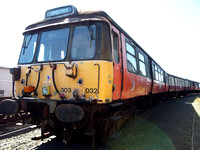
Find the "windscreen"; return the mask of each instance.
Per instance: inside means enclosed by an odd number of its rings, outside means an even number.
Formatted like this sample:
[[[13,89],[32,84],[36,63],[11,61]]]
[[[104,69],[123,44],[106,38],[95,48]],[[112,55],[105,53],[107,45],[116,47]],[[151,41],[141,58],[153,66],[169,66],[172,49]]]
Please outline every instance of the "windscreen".
[[[21,53],[20,56],[19,63],[31,63],[33,60],[34,55],[36,47],[37,40],[38,34],[31,34],[29,35],[25,35],[24,40],[22,47]]]
[[[109,25],[103,22],[86,22],[82,23],[77,23],[64,26],[60,27],[59,26],[49,27],[45,29],[32,31],[35,33],[25,33],[24,40],[18,64],[27,64],[34,63],[62,61],[97,60],[105,60],[112,61],[111,41],[110,36],[110,32]]]
[[[95,56],[96,40],[96,26],[94,25],[88,25],[86,26],[76,26],[74,29],[72,42],[71,55],[71,59],[74,60],[90,59],[94,57]]]
[[[66,56],[68,42],[69,36],[69,28],[63,28],[65,29],[60,29],[48,31],[42,32],[40,42],[38,54],[37,60],[38,62],[51,61],[56,61],[63,60]]]

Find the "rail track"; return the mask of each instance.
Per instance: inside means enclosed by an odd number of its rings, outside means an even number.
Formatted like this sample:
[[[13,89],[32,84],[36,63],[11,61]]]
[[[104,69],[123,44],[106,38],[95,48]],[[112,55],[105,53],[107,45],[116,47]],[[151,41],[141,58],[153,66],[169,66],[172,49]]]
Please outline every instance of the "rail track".
[[[51,138],[55,138],[53,137],[47,139],[41,140],[32,140],[31,137],[37,136],[41,134],[41,130],[40,128],[36,128],[36,126],[28,126],[9,132],[5,133],[0,136],[3,139],[0,139],[0,149],[6,149],[4,150],[15,149],[25,150],[28,149],[37,149],[35,148],[42,144],[49,141]]]

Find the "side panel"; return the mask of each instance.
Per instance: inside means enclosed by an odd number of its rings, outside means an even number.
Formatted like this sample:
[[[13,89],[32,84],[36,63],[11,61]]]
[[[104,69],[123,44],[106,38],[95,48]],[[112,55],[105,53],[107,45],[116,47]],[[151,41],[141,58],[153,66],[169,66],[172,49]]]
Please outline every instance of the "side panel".
[[[153,80],[153,85],[152,94],[156,94],[165,92],[165,88],[164,77],[164,70],[162,70],[152,59],[152,64]]]
[[[169,76],[169,90],[170,92],[174,92],[175,90],[175,84],[174,77],[170,75]]]
[[[167,73],[165,71],[165,92],[168,92],[169,90],[169,78]]]
[[[122,73],[123,71],[122,64],[121,49],[121,45],[120,34],[118,30],[116,28],[112,27],[112,34],[111,32],[112,36],[111,35],[112,39],[112,49],[114,64],[114,80],[113,91],[113,95],[112,99],[115,100],[119,100],[121,97],[122,79]]]
[[[121,99],[130,99],[130,98],[142,96],[147,95],[151,92],[151,79],[150,79],[147,77],[140,75],[139,74],[139,64],[138,59],[139,59],[137,47],[135,47],[133,43],[132,43],[135,50],[135,55],[137,66],[137,72],[133,73],[129,72],[128,69],[127,58],[126,41],[126,37],[122,34],[121,33],[122,43],[122,47],[123,65],[123,89]],[[148,68],[148,64],[146,64],[146,69]],[[131,41],[130,42],[131,44]]]

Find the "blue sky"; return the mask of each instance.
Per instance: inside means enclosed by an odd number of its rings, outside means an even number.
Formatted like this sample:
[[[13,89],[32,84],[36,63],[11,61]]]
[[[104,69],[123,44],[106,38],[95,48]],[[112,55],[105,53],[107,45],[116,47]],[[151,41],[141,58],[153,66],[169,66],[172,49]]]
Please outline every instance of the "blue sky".
[[[150,55],[154,58],[159,65],[168,73],[200,82],[200,41],[200,0],[125,0],[121,1],[107,0],[36,0],[21,0],[15,1],[8,0],[0,2],[1,23],[0,34],[1,45],[0,66],[12,67],[17,66],[17,63],[23,39],[22,33],[24,32],[25,27],[30,24],[44,19],[45,10],[57,7],[71,4],[77,7],[77,9],[92,10],[104,10]]]

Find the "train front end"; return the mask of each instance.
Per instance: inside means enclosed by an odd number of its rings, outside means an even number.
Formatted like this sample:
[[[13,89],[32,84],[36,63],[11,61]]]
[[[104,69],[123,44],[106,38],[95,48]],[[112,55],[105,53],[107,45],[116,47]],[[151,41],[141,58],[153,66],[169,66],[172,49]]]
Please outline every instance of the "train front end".
[[[113,67],[111,46],[110,29],[109,24],[101,17],[97,17],[91,13],[80,14],[74,6],[67,6],[49,10],[46,13],[44,21],[30,25],[26,29],[24,33],[24,38],[17,68],[12,68],[10,71],[13,76],[13,100],[6,100],[0,104],[0,108],[12,108],[0,110],[7,114],[15,113],[21,109],[30,113],[33,124],[42,125],[43,131],[47,130],[57,134],[68,135],[75,130],[82,129],[86,132],[95,127],[94,118],[97,116],[101,116],[102,112],[105,111],[106,104],[112,102],[113,82]]]

